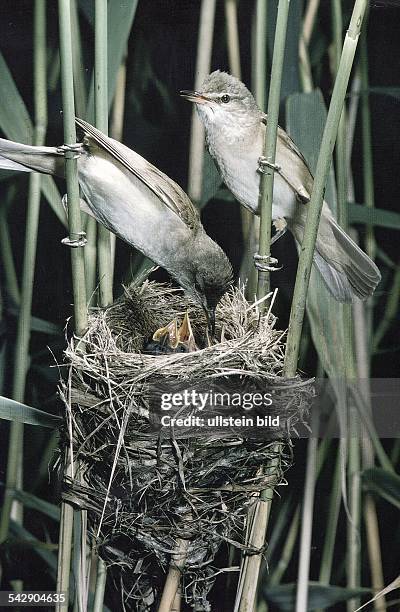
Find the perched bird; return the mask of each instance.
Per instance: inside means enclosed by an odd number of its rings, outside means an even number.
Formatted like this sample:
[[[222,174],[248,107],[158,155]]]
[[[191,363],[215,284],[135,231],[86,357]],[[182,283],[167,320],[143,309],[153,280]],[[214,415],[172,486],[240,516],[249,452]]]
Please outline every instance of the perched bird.
[[[180,91],[182,96],[196,105],[199,116],[205,127],[207,147],[217,166],[223,180],[238,201],[254,214],[259,214],[259,186],[260,182],[259,163],[263,163],[263,152],[267,117],[258,107],[252,94],[240,80],[224,72],[217,70],[205,78],[200,91]],[[372,294],[381,278],[378,268],[335,221],[327,203],[324,201],[314,255],[314,262],[330,292],[339,302],[350,302],[357,298],[365,299]],[[278,132],[272,212],[273,220],[285,219],[288,227],[298,243],[302,243],[307,215],[307,206],[313,186],[313,177],[305,159],[297,147],[283,129],[279,128]]]
[[[232,278],[231,264],[223,251],[206,233],[201,223],[199,214],[187,195],[175,182],[131,149],[111,138],[81,119],[76,119],[77,125],[83,130],[84,136],[82,144],[77,150],[78,179],[84,198],[81,202],[81,208],[123,240],[137,249],[157,264],[166,269],[183,288],[189,296],[203,307],[212,333],[214,329],[216,305],[229,286]],[[64,176],[64,148],[30,146],[0,139],[0,168],[38,172]]]

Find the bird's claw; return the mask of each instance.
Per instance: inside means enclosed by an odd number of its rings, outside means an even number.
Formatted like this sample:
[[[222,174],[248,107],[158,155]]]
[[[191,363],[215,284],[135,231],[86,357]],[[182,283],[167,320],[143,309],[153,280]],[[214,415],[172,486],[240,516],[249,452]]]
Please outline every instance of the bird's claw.
[[[257,253],[253,254],[254,263],[255,267],[259,270],[263,272],[268,272],[277,271],[281,270],[283,266],[277,266],[274,264],[278,264],[278,259],[274,258],[269,255],[261,255]]]
[[[62,154],[66,157],[70,159],[77,159],[85,150],[82,144],[83,143],[77,143],[73,144],[64,144],[58,147],[57,148],[57,152]]]
[[[67,237],[61,240],[62,244],[71,248],[74,248],[83,247],[87,244],[86,233],[87,232],[82,231],[81,232],[75,233],[70,233],[70,236]],[[76,238],[73,237],[76,236]]]
[[[260,156],[258,160],[258,171],[261,173],[265,174],[266,172],[266,168],[270,168],[279,173],[281,170],[281,166],[278,165],[267,160],[268,159],[264,156]]]

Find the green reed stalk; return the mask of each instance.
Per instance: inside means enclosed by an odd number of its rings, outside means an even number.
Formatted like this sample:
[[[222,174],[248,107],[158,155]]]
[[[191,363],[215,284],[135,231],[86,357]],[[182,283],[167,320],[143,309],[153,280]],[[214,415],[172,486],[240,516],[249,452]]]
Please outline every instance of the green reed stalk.
[[[240,49],[239,39],[238,16],[237,12],[238,4],[238,0],[225,0],[225,10],[226,30],[227,42],[228,60],[230,73],[240,79],[241,79],[241,72]],[[242,232],[245,242],[251,230],[253,217],[252,213],[243,207],[241,205],[240,209],[242,228]]]
[[[197,52],[194,89],[199,89],[204,79],[210,71],[216,6],[216,0],[202,0],[200,11],[200,19],[198,33]],[[200,201],[202,192],[203,169],[204,153],[204,129],[198,117],[195,109],[192,110],[192,123],[189,156],[188,187],[188,192],[191,199],[196,203]]]
[[[367,0],[356,0],[354,6],[349,27],[345,39],[342,53],[322,140],[311,198],[308,208],[305,233],[301,248],[291,311],[285,358],[284,373],[286,377],[293,377],[296,373],[301,333],[305,310],[306,298],[323,200],[332,154],[335,143],[351,70],[353,63]]]
[[[308,592],[310,565],[311,549],[314,501],[316,478],[316,465],[318,441],[317,434],[317,419],[313,418],[315,422],[312,427],[313,434],[308,441],[307,451],[306,474],[304,489],[301,523],[300,548],[296,595],[296,612],[302,612],[308,608]]]
[[[227,42],[228,60],[230,72],[239,79],[241,79],[241,72],[240,49],[239,39],[238,20],[237,10],[238,0],[225,0],[225,14],[227,38]]]
[[[272,65],[271,78],[268,101],[268,115],[265,139],[264,157],[272,167],[275,163],[276,147],[282,75],[290,0],[279,0]],[[267,166],[261,176],[260,187],[260,222],[259,255],[270,257],[270,250],[272,215],[272,208],[274,177],[274,168]],[[269,272],[258,271],[257,299],[264,297],[269,291]]]
[[[77,0],[71,0],[71,16],[73,47],[74,97],[75,95],[75,107],[76,115],[81,118],[86,118],[87,98],[87,93],[85,79],[85,71],[82,54],[82,49]],[[87,243],[84,250],[85,273],[86,283],[86,294],[89,306],[94,301],[96,290],[97,258],[97,250],[96,246],[97,232],[97,224],[95,219],[89,215],[83,214]]]
[[[264,111],[266,108],[266,88],[267,66],[267,3],[263,0],[257,0],[256,5],[255,39],[255,58],[254,62],[255,68],[253,88],[256,101],[259,107]]]
[[[60,48],[64,135],[65,144],[72,145],[76,144],[75,114],[73,74],[72,30],[71,21],[71,5],[70,0],[58,0],[59,16]],[[69,592],[69,585],[73,523],[73,510],[70,505],[63,503],[61,509],[58,562],[57,591]],[[74,307],[75,329],[78,336],[82,335],[87,327],[87,314],[84,257],[83,250],[75,247],[71,252],[71,261],[74,301]],[[79,191],[77,165],[77,160],[73,151],[65,151],[65,166],[68,200],[68,218],[70,239],[74,241],[79,235],[82,229],[79,202]],[[65,471],[71,478],[74,474],[74,470],[71,457],[67,457]],[[59,604],[55,610],[65,609],[65,605]]]
[[[95,124],[103,133],[108,134],[108,56],[107,38],[108,32],[107,9],[107,0],[95,0],[95,48],[94,93]],[[100,224],[97,226],[98,238],[97,246],[98,256],[99,280],[99,301],[101,306],[105,307],[112,303],[113,297],[112,281],[113,277],[111,259],[111,241],[110,232]],[[103,608],[103,604],[106,581],[106,567],[102,559],[98,556],[96,584],[94,598],[94,612],[100,612]]]
[[[29,364],[29,357],[30,325],[38,231],[41,188],[41,176],[37,173],[33,173],[30,177],[25,237],[24,260],[23,264],[21,294],[15,350],[12,396],[15,401],[24,402],[26,377]],[[43,146],[47,122],[46,73],[46,0],[36,0],[34,12],[34,58],[33,62],[35,119],[34,144]],[[21,524],[23,519],[23,508],[22,504],[13,500],[14,490],[23,487],[23,442],[24,428],[22,423],[12,422],[10,429],[5,493],[1,517],[0,530],[0,542],[4,541],[7,537],[11,515]]]
[[[335,151],[336,163],[337,203],[337,218],[340,225],[346,230],[348,225],[347,212],[347,160],[345,104],[340,119],[336,141]],[[343,21],[341,0],[332,0],[332,17],[334,56],[334,62],[333,75],[337,75],[343,44]]]
[[[267,3],[263,0],[257,0],[253,18],[254,22],[252,30],[252,36],[254,40],[252,44],[252,51],[254,58],[253,63],[252,86],[257,104],[261,110],[266,111],[267,73]],[[247,280],[246,292],[251,300],[256,295],[258,278],[257,269],[255,268],[252,255],[257,249],[258,239],[260,231],[260,221],[259,217],[253,215],[247,234],[243,231],[243,236],[246,249],[240,273],[240,277],[243,281]]]
[[[276,146],[283,65],[290,0],[279,0],[274,45],[270,86],[268,102],[268,116],[265,140],[264,156],[273,167],[275,162]],[[261,175],[260,188],[260,204],[261,212],[259,246],[259,254],[268,257],[270,252],[274,174],[273,168],[267,167],[265,173]],[[252,555],[247,561],[243,568],[244,577],[239,592],[240,602],[238,608],[239,612],[248,612],[253,611],[256,601],[258,580],[261,563],[261,555]],[[260,549],[264,544],[267,527],[272,503],[273,489],[266,489],[260,493],[260,501],[257,506],[254,517],[254,533],[250,543]],[[269,273],[258,271],[257,300],[263,297],[269,292]],[[279,443],[275,447],[278,456],[268,466],[272,473],[279,465]]]
[[[107,0],[96,0],[95,5],[95,73],[94,79],[95,91],[94,101],[95,103],[95,121],[96,127],[106,134],[108,134],[108,102],[107,49]],[[112,282],[111,259],[111,243],[109,231],[101,225],[98,225],[98,256],[99,278],[100,302],[100,306],[106,306],[112,303]]]

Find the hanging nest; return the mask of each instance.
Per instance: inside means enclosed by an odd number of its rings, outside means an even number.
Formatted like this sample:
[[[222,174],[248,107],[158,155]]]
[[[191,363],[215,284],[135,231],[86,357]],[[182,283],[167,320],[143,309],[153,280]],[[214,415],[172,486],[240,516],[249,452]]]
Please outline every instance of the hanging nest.
[[[108,308],[90,315],[88,331],[82,340],[71,339],[66,352],[70,375],[60,390],[67,409],[68,425],[63,433],[61,448],[71,448],[79,473],[74,480],[65,482],[63,498],[77,507],[87,510],[89,530],[95,540],[100,555],[117,579],[124,603],[139,611],[156,609],[174,553],[181,550],[182,598],[196,610],[211,610],[207,596],[220,569],[215,568],[215,555],[223,543],[229,543],[250,554],[257,552],[244,542],[244,530],[249,507],[256,502],[260,491],[284,483],[284,473],[292,461],[288,432],[303,417],[309,406],[313,388],[296,379],[285,385],[281,377],[284,351],[284,333],[274,329],[276,318],[269,312],[261,317],[257,304],[248,304],[241,289],[233,289],[224,296],[217,309],[216,337],[222,341],[207,347],[206,321],[202,310],[186,298],[182,291],[156,283],[146,281],[126,288],[124,296]],[[156,405],[157,390],[194,388],[206,384],[240,393],[267,389],[273,394],[275,413],[281,414],[280,426],[272,429],[243,427],[175,428],[161,427]],[[155,355],[147,353],[154,331],[177,317],[182,319],[186,311],[189,315],[197,345],[206,347],[194,352]],[[233,409],[219,406],[218,414],[230,414]]]

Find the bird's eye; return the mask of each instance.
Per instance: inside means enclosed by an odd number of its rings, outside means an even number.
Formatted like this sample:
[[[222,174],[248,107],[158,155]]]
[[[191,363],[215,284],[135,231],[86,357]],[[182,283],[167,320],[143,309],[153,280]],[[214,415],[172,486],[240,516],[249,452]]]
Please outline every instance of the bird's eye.
[[[230,97],[228,94],[223,94],[225,95],[222,95],[220,99],[221,99],[221,102],[225,103],[229,103],[231,98]]]

